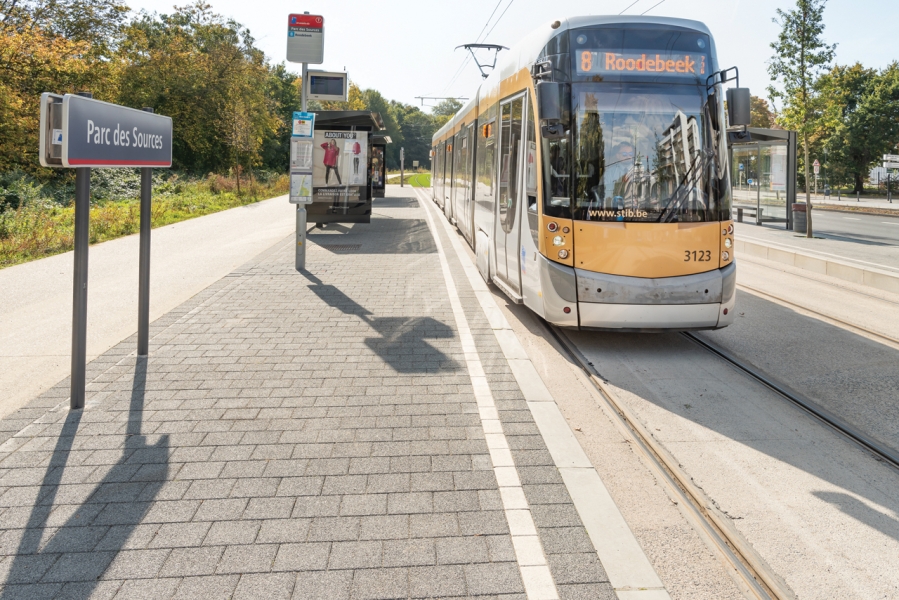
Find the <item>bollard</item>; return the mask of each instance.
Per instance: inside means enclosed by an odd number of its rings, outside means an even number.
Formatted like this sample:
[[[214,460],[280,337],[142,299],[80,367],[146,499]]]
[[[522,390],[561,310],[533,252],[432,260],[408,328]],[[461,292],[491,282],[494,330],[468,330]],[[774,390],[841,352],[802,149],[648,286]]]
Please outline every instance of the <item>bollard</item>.
[[[737,209],[737,221],[741,223],[743,222],[743,208],[739,207]]]
[[[860,192],[857,191],[857,202],[860,202]]]

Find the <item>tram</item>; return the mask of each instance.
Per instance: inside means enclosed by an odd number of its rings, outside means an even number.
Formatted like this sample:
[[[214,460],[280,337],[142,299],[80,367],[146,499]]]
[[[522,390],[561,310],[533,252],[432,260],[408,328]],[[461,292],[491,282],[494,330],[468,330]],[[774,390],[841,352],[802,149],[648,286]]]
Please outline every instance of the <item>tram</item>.
[[[713,329],[727,326],[734,318],[736,268],[734,255],[724,90],[727,71],[719,71],[712,35],[704,24],[689,20],[656,17],[596,16],[549,22],[499,57],[495,68],[468,102],[432,139],[432,198],[473,248],[480,273],[517,303],[522,303],[552,324],[573,328],[630,331]]]

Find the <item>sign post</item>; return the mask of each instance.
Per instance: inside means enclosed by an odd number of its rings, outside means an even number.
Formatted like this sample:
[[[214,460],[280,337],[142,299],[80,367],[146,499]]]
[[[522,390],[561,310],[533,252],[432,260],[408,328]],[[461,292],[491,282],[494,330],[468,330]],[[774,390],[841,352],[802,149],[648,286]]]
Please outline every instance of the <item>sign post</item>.
[[[299,271],[305,268],[306,229],[307,221],[306,205],[312,201],[312,151],[314,131],[314,113],[307,113],[307,100],[308,64],[321,64],[323,60],[324,38],[323,16],[304,14],[290,14],[288,20],[287,61],[302,64],[301,77],[301,111],[293,114],[293,128],[291,141],[290,186],[289,202],[297,204],[296,215],[296,232],[295,269]]]
[[[138,354],[147,355],[149,312],[149,281],[151,169],[155,167],[170,167],[172,160],[172,123],[171,118],[92,99],[91,93],[83,92],[76,95],[42,94],[40,109],[40,163],[47,167],[74,168],[76,172],[73,299],[73,318],[70,409],[84,408],[85,395],[88,259],[90,194],[90,176],[92,168],[141,168],[141,216]]]
[[[151,208],[152,186],[152,169],[148,167],[141,167],[140,213],[139,284],[138,313],[138,356],[148,356],[150,297],[149,299],[150,272]],[[145,107],[143,111],[151,114],[155,111],[151,108]]]
[[[814,186],[814,194],[817,198],[818,178],[820,170],[820,162],[816,159],[813,164],[813,169],[815,177]]]
[[[297,204],[296,215],[295,269],[299,271],[305,268],[306,229],[307,221],[306,204],[311,203],[313,194],[312,171],[312,163],[315,113],[295,112],[292,120],[293,124],[291,142],[290,181],[289,202]]]

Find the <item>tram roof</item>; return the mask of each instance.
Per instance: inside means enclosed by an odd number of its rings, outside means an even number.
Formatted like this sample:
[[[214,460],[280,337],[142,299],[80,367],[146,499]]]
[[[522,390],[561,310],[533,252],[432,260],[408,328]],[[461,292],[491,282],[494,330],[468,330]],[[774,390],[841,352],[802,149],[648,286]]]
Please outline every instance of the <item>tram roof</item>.
[[[553,38],[567,30],[593,26],[614,24],[629,25],[651,24],[685,28],[699,31],[713,37],[707,26],[700,21],[670,17],[614,15],[592,15],[552,20],[531,32],[508,50],[499,53],[496,66],[488,77],[484,79],[471,99],[442,127],[434,135],[432,139],[439,139],[454,129],[465,116],[479,103],[483,90],[493,89],[503,80],[526,67],[530,67],[536,60],[540,53]],[[557,20],[561,23],[558,28],[553,29],[552,24]],[[714,42],[712,38],[711,47],[714,56]]]

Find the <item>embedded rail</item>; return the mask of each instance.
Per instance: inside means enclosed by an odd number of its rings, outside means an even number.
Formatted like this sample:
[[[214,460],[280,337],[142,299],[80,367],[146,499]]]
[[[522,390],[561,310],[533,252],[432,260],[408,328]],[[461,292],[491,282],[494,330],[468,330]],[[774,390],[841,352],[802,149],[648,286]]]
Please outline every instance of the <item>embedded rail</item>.
[[[616,396],[592,365],[562,330],[541,320],[543,325],[568,357],[581,368],[599,393],[599,397],[621,432],[632,441],[632,446],[644,459],[659,481],[665,484],[675,497],[679,498],[685,515],[699,534],[717,553],[722,561],[731,568],[733,577],[740,583],[744,593],[761,600],[794,600],[796,596],[786,583],[765,561],[704,492],[680,466],[678,462],[635,416],[623,401]]]

